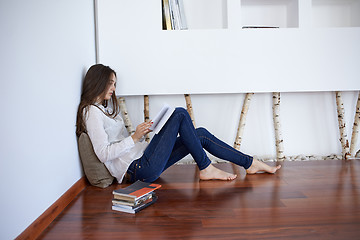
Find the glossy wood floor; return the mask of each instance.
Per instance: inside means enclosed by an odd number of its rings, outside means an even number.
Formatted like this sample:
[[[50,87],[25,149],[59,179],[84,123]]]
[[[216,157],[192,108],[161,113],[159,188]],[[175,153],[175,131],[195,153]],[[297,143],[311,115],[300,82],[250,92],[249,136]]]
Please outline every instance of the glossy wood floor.
[[[234,171],[241,175],[234,181],[229,182],[217,181],[198,181],[196,165],[179,165],[169,168],[156,183],[162,184],[162,188],[156,191],[159,201],[135,215],[111,211],[112,190],[125,186],[115,184],[106,189],[101,189],[88,186],[41,235],[39,239],[226,239],[360,239],[360,160],[340,161],[327,160],[329,161],[284,162],[281,170],[275,174],[268,174],[246,175],[244,170],[227,163],[215,165],[220,168],[229,171]]]

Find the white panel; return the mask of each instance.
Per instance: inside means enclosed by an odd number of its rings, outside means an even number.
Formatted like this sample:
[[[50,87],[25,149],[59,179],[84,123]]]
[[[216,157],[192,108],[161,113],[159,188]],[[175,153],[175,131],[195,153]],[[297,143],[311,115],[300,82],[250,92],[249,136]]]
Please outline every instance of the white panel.
[[[272,26],[284,28],[289,27],[298,27],[298,0],[241,0],[241,4],[242,26]]]
[[[360,44],[360,28],[338,28],[321,29],[315,28],[255,29],[240,30],[236,29],[187,30],[177,31],[161,31],[161,24],[156,17],[161,14],[159,1],[147,1],[133,0],[130,6],[120,1],[100,1],[99,13],[100,61],[113,67],[118,73],[119,80],[118,94],[123,95],[200,93],[268,92],[274,92],[353,90],[360,89]],[[143,14],[150,26],[144,29],[133,26],[138,26],[139,19],[129,22],[128,18],[136,7],[139,16]]]

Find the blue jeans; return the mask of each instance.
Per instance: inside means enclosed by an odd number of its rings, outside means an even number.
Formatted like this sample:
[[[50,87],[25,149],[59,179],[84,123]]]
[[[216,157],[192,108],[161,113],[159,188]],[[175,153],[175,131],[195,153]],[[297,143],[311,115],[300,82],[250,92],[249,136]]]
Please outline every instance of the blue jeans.
[[[159,133],[155,135],[144,152],[142,157],[132,162],[127,171],[131,177],[132,182],[139,180],[146,182],[152,182],[159,178],[160,174],[168,168],[183,158],[190,153],[201,171],[210,165],[211,161],[206,154],[205,150],[217,157],[234,163],[247,169],[251,166],[253,159],[252,157],[242,153],[233,148],[217,138],[204,128],[199,128],[195,129],[188,113],[184,108],[177,108]]]

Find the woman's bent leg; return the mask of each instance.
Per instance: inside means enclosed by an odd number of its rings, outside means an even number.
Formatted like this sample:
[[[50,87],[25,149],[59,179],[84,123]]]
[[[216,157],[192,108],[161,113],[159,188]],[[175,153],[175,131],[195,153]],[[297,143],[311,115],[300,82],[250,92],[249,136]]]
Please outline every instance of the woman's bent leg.
[[[177,108],[159,133],[160,134],[155,135],[141,158],[137,160],[135,160],[131,167],[134,167],[135,180],[141,179],[139,180],[151,182],[156,180],[165,169],[188,154],[191,153],[200,170],[207,167],[212,163],[206,155],[197,136],[189,116],[186,110],[181,108]],[[179,138],[176,137],[180,134]]]

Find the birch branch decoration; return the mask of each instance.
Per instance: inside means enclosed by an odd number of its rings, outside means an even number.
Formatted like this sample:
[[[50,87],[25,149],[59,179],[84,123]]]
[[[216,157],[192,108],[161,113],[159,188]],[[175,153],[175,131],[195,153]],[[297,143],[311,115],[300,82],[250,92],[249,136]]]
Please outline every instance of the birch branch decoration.
[[[149,117],[149,97],[148,95],[144,95],[144,120],[145,122],[149,122],[150,118]],[[150,139],[149,134],[146,134],[145,136],[145,140],[146,142],[150,142]]]
[[[244,100],[241,113],[238,127],[237,131],[237,135],[234,144],[234,148],[238,150],[240,150],[241,143],[246,121],[246,118],[247,114],[251,99],[254,93],[247,93],[244,99]]]
[[[355,114],[353,127],[352,132],[351,142],[350,147],[350,155],[352,156],[356,155],[355,154],[356,149],[355,149],[358,137],[359,132],[360,118],[360,93],[359,91],[357,101],[356,110]]]
[[[342,95],[341,92],[337,91],[335,92],[336,96],[336,101],[337,107],[338,119],[340,135],[340,140],[342,147],[342,154],[344,159],[348,159],[349,155],[350,157],[349,143],[347,137],[346,129],[345,116],[345,112],[343,103],[342,99]]]
[[[124,118],[124,123],[127,130],[130,136],[131,135],[135,132],[135,131],[133,127],[130,119],[128,113],[124,97],[119,97],[118,102],[119,100],[120,109],[122,114]]]
[[[285,160],[283,145],[283,140],[281,131],[280,116],[280,93],[278,92],[274,92],[273,95],[273,115],[275,134],[275,139],[277,160],[281,161]]]
[[[184,94],[186,103],[187,110],[191,118],[193,124],[196,129],[196,126],[194,118],[193,110],[192,105],[191,98],[189,94]]]

